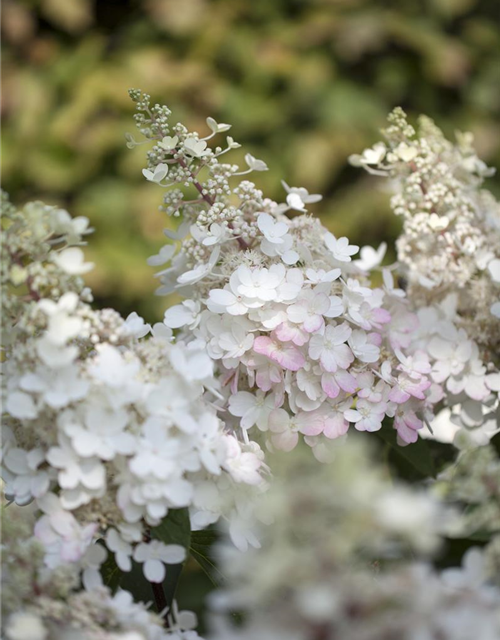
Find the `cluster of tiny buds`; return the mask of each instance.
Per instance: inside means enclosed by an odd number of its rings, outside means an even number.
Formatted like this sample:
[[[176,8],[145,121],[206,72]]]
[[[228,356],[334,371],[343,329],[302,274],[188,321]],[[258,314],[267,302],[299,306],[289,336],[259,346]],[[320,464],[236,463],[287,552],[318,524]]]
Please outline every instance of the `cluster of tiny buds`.
[[[229,185],[225,176],[221,175],[216,175],[207,180],[204,186],[203,193],[204,194],[212,197],[216,197],[224,195],[231,195],[231,189]]]
[[[265,208],[263,197],[263,192],[255,187],[253,183],[247,180],[243,180],[234,190],[234,192],[240,199],[242,204],[242,208],[246,208],[251,205],[255,211],[262,210]]]
[[[247,238],[255,238],[259,234],[259,230],[253,223],[249,223],[242,218],[235,222],[233,226],[235,232]]]
[[[184,241],[183,245],[183,249],[187,257],[191,258],[191,260],[187,262],[190,267],[195,265],[198,263],[203,261],[206,256],[207,251],[203,246],[198,243],[192,238],[189,238]]]
[[[183,202],[184,194],[182,190],[175,188],[165,193],[163,199],[163,205],[159,207],[160,211],[164,211],[167,215],[176,217],[180,216],[179,208]]]
[[[389,138],[399,138],[404,139],[413,137],[415,134],[415,129],[408,122],[404,111],[397,106],[388,117],[388,119],[390,126],[383,131],[384,135]]]
[[[200,227],[204,227],[214,223],[219,223],[227,226],[228,221],[233,220],[238,214],[237,210],[233,207],[227,207],[224,202],[215,202],[208,210],[200,212],[197,219],[197,225]]]

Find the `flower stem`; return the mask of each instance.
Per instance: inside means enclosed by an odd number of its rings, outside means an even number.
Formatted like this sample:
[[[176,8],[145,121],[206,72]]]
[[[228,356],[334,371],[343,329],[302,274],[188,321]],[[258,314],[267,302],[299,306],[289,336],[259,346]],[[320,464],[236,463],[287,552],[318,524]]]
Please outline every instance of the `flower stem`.
[[[168,615],[167,615],[169,607],[164,590],[162,583],[150,583],[152,588],[154,598],[156,607],[159,614],[164,619],[164,625],[167,629],[169,626]]]

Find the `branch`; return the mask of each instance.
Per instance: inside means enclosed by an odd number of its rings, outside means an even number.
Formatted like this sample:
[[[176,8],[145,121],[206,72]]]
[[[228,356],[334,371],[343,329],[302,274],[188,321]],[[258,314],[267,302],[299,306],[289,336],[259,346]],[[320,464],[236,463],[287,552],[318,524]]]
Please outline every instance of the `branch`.
[[[203,187],[197,179],[196,181],[195,175],[192,173],[187,164],[182,158],[178,158],[177,161],[184,169],[188,170],[193,180],[193,183],[196,188],[205,202],[207,202],[210,206],[214,205],[215,201],[203,191]],[[241,237],[237,237],[236,239],[242,250],[246,251],[250,247]]]

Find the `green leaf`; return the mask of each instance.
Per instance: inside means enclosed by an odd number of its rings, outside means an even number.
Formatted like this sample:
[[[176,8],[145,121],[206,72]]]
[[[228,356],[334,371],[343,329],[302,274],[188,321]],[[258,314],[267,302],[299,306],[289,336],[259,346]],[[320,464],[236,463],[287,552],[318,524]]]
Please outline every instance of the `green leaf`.
[[[216,530],[212,529],[204,529],[206,530],[193,531],[191,535],[191,546],[197,545],[195,546],[211,547],[214,543],[218,542],[220,538],[220,534]]]
[[[117,565],[113,553],[109,552],[106,560],[102,565],[100,570],[104,585],[110,588],[114,594],[121,584],[123,573]]]
[[[435,477],[436,473],[433,457],[427,442],[420,437],[415,443],[402,447],[397,442],[397,434],[395,429],[390,425],[384,424],[381,430],[376,433],[381,439],[387,443],[400,460],[399,461],[403,460],[411,465],[418,473],[421,477]]]
[[[190,547],[191,535],[189,512],[187,508],[181,509],[171,509],[159,525],[151,529],[151,537],[159,540],[166,544],[177,544],[183,546],[187,551]]]
[[[219,534],[214,529],[207,529],[205,530],[192,532],[190,549],[191,555],[210,580],[215,587],[218,587],[226,578],[218,568],[214,559],[213,546],[219,539]]]

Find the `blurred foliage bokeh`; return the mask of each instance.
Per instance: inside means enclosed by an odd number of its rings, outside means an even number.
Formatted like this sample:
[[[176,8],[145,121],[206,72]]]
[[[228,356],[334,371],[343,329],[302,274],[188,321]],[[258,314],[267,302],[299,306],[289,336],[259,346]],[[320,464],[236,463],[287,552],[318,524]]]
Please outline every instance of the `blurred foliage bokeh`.
[[[346,234],[357,243],[392,241],[398,232],[398,221],[389,215],[388,198],[380,183],[347,165],[347,156],[375,142],[388,110],[399,104],[413,116],[425,111],[451,136],[455,129],[473,130],[481,157],[494,166],[500,166],[500,4],[493,0],[3,0],[3,185],[17,204],[35,198],[63,206],[73,214],[89,216],[96,230],[86,254],[98,265],[88,278],[99,304],[111,305],[126,313],[135,309],[151,321],[161,318],[166,301],[151,296],[157,284],[144,260],[162,245],[164,220],[158,209],[163,192],[142,178],[144,147],[127,150],[123,134],[134,131],[128,87],[139,87],[172,108],[174,118],[202,132],[206,115],[234,124],[232,134],[247,150],[266,161],[271,170],[254,178],[271,198],[284,199],[280,180],[324,194],[324,201],[313,208],[336,234]],[[492,179],[488,185],[498,193],[499,182]]]

